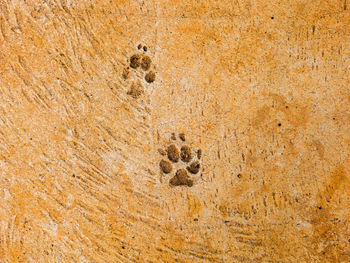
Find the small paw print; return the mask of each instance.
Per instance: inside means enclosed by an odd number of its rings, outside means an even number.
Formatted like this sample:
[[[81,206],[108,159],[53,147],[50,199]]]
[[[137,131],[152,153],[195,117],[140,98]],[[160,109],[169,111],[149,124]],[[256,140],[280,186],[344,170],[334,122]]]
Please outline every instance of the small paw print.
[[[143,81],[147,82],[145,85],[149,84],[155,81],[156,77],[156,73],[152,69],[153,67],[152,60],[146,53],[148,48],[140,44],[137,47],[139,51],[132,55],[130,57],[127,61],[129,65],[124,68],[122,74],[123,79],[126,81],[131,78],[131,83],[128,92],[127,90],[127,95],[131,96],[132,98],[137,99],[141,97],[145,92]]]
[[[197,176],[201,170],[201,160],[202,152],[199,148],[196,152],[190,146],[185,144],[186,139],[184,133],[180,133],[179,136],[181,142],[177,143],[176,140],[176,135],[172,134],[171,138],[174,142],[170,143],[165,149],[158,149],[159,154],[164,157],[159,164],[160,169],[163,174],[169,174],[172,176],[169,181],[170,186],[185,186],[192,187],[198,176]]]
[[[129,66],[124,68],[122,75],[123,79],[126,80],[130,77],[130,71],[134,71],[136,72],[140,69],[144,72],[146,73],[142,74],[144,79],[147,83],[151,83],[155,81],[156,77],[156,73],[152,70],[151,71],[152,65],[152,59],[146,54],[147,50],[148,50],[146,46],[141,46],[143,45],[139,44],[138,47],[139,50],[143,50],[142,54],[139,53],[131,55],[131,56],[128,60]]]

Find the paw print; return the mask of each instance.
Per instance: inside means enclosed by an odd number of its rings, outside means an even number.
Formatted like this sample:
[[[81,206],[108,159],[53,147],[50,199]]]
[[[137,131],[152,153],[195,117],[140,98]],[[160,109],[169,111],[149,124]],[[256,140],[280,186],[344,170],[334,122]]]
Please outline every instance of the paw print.
[[[141,73],[143,79],[149,84],[155,81],[156,75],[152,68],[152,59],[146,54],[147,50],[148,50],[146,46],[138,45],[139,52],[131,56],[128,60],[129,66],[124,68],[122,75],[123,79],[125,80],[129,79],[132,71],[135,73]],[[137,81],[131,83],[130,88],[127,94],[136,99],[140,97],[144,93],[144,89],[140,79]],[[143,53],[141,53],[143,49]]]
[[[160,169],[163,174],[171,174],[172,176],[168,183],[172,186],[185,186],[192,187],[195,181],[200,173],[201,169],[201,160],[202,152],[199,148],[196,152],[188,145],[187,146],[184,132],[179,134],[180,143],[176,142],[176,135],[172,134],[171,138],[174,142],[170,143],[165,149],[158,149],[159,154],[163,157],[159,164]]]

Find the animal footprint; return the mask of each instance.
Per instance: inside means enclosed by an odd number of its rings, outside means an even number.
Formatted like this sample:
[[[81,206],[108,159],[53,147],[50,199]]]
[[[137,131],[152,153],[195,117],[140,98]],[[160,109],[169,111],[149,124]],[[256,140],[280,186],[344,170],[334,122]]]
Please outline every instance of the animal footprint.
[[[152,59],[144,53],[148,50],[146,46],[139,44],[137,49],[145,51],[141,55],[140,53],[134,54],[129,58],[128,63],[129,61],[129,66],[124,68],[122,76],[126,81],[130,76],[132,70],[136,73],[141,73],[143,79],[149,84],[155,81],[156,76],[155,71],[151,70],[152,66]],[[144,89],[140,78],[137,82],[132,82],[129,90],[127,94],[136,99],[140,97],[144,93]]]
[[[174,142],[168,145],[165,150],[161,149],[158,150],[159,154],[163,156],[163,158],[159,164],[161,172],[165,174],[172,174],[172,177],[169,181],[169,184],[173,186],[185,186],[192,187],[196,178],[194,176],[200,172],[201,168],[201,157],[202,153],[200,149],[195,152],[190,146],[185,144],[185,134],[180,132],[179,137],[181,141],[180,143]],[[174,133],[171,138],[174,141],[176,141],[176,137]],[[175,171],[173,175],[173,170]]]

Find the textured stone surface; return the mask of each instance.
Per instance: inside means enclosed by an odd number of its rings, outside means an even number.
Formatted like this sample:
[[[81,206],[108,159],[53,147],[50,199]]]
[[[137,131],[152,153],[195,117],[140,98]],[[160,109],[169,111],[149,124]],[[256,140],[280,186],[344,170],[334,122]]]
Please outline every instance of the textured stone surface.
[[[0,262],[290,262],[350,262],[350,90],[349,86],[350,26],[349,3],[344,0],[316,1],[228,1],[161,0],[157,1],[89,0],[49,0],[39,1],[0,0]],[[181,132],[185,135],[187,145],[195,152],[201,149],[200,172],[193,176],[193,186],[170,186],[169,181],[178,169],[185,169],[187,164],[179,161],[170,174],[162,174],[158,163],[167,156],[160,155],[172,142],[181,147],[184,143],[178,136]],[[149,56],[151,64],[134,68],[129,66],[132,55]]]

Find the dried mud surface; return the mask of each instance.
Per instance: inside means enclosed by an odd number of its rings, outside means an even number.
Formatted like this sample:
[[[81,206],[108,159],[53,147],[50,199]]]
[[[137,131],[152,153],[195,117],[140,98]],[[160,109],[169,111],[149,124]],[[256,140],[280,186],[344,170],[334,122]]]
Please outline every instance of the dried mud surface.
[[[0,0],[0,262],[306,262],[350,262],[350,36],[350,9],[348,1],[240,1],[204,1],[182,0],[138,1],[112,0],[86,1],[52,0],[38,1]],[[179,150],[176,163],[168,161],[167,148],[173,144]],[[181,149],[185,144],[191,153],[181,156]]]

